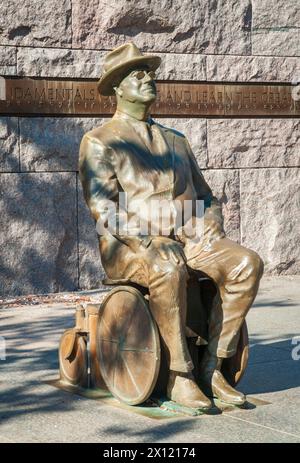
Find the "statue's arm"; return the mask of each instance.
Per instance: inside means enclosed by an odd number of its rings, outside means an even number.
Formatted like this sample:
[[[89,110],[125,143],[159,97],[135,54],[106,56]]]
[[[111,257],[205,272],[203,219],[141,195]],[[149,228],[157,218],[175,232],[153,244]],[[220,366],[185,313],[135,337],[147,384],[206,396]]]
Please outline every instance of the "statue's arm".
[[[207,223],[211,220],[215,221],[219,223],[221,229],[223,230],[223,222],[222,207],[220,202],[213,194],[211,189],[205,180],[190,146],[186,139],[187,150],[189,157],[189,161],[190,161],[193,180],[193,183],[196,190],[198,199],[204,200],[205,212],[205,220]]]
[[[108,211],[115,207],[114,212],[117,224],[119,220],[118,208],[120,188],[115,171],[112,151],[99,140],[94,138],[87,133],[83,138],[80,146],[79,165],[79,172],[85,199],[87,204],[94,219],[97,223],[101,222],[105,228],[105,233],[109,233],[135,251],[141,246],[148,247],[151,242],[151,237],[145,236],[130,236],[117,233],[118,227],[113,232],[107,229],[108,219]]]

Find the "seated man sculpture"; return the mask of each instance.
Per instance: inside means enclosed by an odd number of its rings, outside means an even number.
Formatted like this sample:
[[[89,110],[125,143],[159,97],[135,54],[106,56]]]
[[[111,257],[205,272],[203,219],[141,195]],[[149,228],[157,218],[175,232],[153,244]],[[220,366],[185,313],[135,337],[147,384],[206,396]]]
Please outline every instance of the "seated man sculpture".
[[[167,388],[168,397],[181,405],[208,410],[212,404],[209,397],[215,397],[230,404],[241,405],[245,402],[245,396],[227,383],[221,372],[222,360],[235,355],[241,326],[258,290],[259,282],[263,272],[263,264],[258,254],[226,238],[223,228],[223,220],[220,203],[213,195],[200,170],[186,138],[177,131],[161,126],[151,119],[149,110],[156,97],[154,73],[160,64],[160,57],[142,54],[132,42],[121,46],[107,54],[104,61],[104,71],[97,86],[101,95],[116,95],[117,109],[111,120],[85,134],[81,142],[79,163],[80,175],[86,202],[97,224],[101,218],[104,230],[99,236],[99,246],[103,266],[109,278],[136,283],[149,289],[149,306],[170,357],[170,371]],[[180,228],[176,230],[171,219],[168,231],[158,229],[156,233],[124,233],[107,229],[107,202],[119,203],[119,193],[126,194],[127,208],[143,217],[147,217],[147,209],[153,199],[162,200],[167,203],[202,200],[205,208],[203,234],[189,236]],[[190,269],[199,270],[212,279],[218,289],[219,299],[212,307],[208,325],[208,344],[201,366],[201,389],[193,376],[194,367],[187,345],[185,326],[187,306],[187,281]],[[187,221],[200,220],[193,211]],[[138,200],[143,200],[142,208]]]

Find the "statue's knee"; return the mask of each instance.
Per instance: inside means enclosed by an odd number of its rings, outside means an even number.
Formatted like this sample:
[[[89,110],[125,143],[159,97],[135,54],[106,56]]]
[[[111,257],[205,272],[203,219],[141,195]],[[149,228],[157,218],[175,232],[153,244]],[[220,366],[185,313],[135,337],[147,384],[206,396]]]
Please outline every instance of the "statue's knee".
[[[247,254],[247,267],[250,274],[260,279],[262,275],[264,270],[264,263],[260,256],[254,251],[250,250],[249,250]]]
[[[157,274],[158,274],[162,277],[173,281],[173,282],[186,280],[188,275],[186,264],[184,262],[180,262],[177,264],[162,259],[154,262],[152,266],[152,271]]]

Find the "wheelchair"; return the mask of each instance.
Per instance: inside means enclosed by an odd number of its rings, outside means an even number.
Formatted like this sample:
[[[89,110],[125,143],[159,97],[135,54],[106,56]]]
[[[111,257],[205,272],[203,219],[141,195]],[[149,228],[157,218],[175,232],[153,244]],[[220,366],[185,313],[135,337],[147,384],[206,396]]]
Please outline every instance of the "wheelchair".
[[[59,349],[60,379],[61,383],[83,388],[105,389],[120,401],[130,405],[139,405],[147,401],[152,394],[162,396],[166,394],[169,369],[169,358],[167,349],[159,333],[158,327],[150,312],[148,289],[124,280],[106,280],[102,283],[113,287],[100,304],[79,304],[76,308],[76,323],[74,327],[65,331],[61,337]],[[198,384],[200,380],[200,363],[207,344],[209,310],[212,306],[212,302],[217,290],[212,280],[199,272],[193,271],[188,281],[187,294],[187,318],[186,323],[187,343],[194,365],[193,374]],[[242,377],[247,366],[249,351],[249,342],[246,321],[241,328],[237,351],[234,356],[223,360],[222,372],[229,384],[235,387]]]

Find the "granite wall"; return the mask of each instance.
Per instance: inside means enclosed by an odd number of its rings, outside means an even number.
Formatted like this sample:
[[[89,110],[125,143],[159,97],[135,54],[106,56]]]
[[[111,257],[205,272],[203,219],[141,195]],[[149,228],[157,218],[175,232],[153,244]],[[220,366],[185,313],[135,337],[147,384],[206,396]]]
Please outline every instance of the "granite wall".
[[[98,77],[101,72],[101,62],[106,50],[132,40],[145,52],[160,53],[163,59],[159,78],[179,80],[198,80],[239,82],[300,82],[300,0],[139,0],[55,0],[47,2],[40,0],[26,0],[22,2],[3,0],[0,21],[0,75],[59,77]],[[93,223],[83,201],[77,170],[78,147],[83,133],[104,120],[94,118],[0,117],[0,295],[9,295],[63,291],[98,287],[103,276]],[[300,119],[159,119],[163,123],[177,128],[188,136],[204,174],[223,204],[227,232],[231,238],[258,251],[265,261],[267,274],[300,274],[300,195],[299,191]]]

